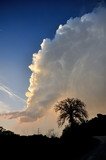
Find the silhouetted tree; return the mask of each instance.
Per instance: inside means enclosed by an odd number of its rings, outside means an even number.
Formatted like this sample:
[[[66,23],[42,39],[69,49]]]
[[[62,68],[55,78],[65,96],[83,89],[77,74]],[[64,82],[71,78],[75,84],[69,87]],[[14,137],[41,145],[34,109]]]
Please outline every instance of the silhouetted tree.
[[[71,125],[79,124],[86,121],[88,117],[88,114],[86,110],[85,109],[85,104],[79,99],[71,98],[73,99],[68,98],[59,102],[55,105],[55,111],[58,112],[59,110],[60,114],[58,120],[58,125],[61,126],[64,124],[65,120],[67,120],[70,126]]]
[[[1,126],[0,127],[0,133],[4,132],[5,131],[7,130],[5,129]]]

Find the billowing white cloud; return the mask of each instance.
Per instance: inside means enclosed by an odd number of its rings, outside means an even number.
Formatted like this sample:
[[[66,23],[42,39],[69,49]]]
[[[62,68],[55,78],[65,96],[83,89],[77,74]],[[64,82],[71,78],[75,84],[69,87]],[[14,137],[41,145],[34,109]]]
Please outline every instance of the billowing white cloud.
[[[106,112],[106,68],[106,8],[98,8],[91,13],[83,15],[82,17],[70,18],[65,25],[60,25],[56,32],[55,36],[53,40],[48,39],[44,39],[41,45],[41,48],[38,52],[33,54],[33,62],[29,67],[32,73],[30,80],[30,84],[26,96],[28,97],[27,102],[27,107],[25,111],[21,112],[14,113],[11,117],[12,118],[20,117],[20,121],[33,121],[40,117],[41,117],[45,114],[47,110],[54,106],[55,103],[61,99],[68,97],[75,97],[80,98],[87,104],[90,115],[93,115],[99,112],[103,113]]]

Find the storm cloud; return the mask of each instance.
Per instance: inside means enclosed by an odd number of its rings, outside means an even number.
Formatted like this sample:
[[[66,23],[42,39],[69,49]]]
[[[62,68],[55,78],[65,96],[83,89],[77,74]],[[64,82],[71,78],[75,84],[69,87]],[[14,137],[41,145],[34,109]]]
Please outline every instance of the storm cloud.
[[[32,63],[29,67],[32,72],[32,74],[30,78],[30,82],[28,90],[26,94],[27,98],[27,107],[24,111],[11,114],[11,118],[15,118],[20,117],[20,122],[34,121],[39,118],[45,115],[47,111],[53,107],[57,101],[65,98],[70,97],[70,98],[75,97],[79,98],[84,101],[87,105],[87,109],[90,115],[90,116],[94,115],[99,112],[103,113],[106,112],[106,51],[106,8],[96,8],[92,13],[86,14],[81,17],[70,18],[65,25],[60,25],[56,32],[54,39],[50,40],[51,39],[44,39],[41,45],[41,49],[36,53],[33,54],[33,59]]]

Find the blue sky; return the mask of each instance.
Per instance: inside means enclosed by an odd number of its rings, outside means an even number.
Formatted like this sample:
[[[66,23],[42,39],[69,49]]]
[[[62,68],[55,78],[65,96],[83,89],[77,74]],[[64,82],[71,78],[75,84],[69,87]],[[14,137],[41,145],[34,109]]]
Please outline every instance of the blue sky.
[[[33,53],[37,53],[40,48],[40,44],[42,43],[43,39],[48,38],[52,39],[55,35],[55,33],[60,24],[66,24],[66,21],[73,17],[80,17],[85,14],[92,11],[97,7],[105,4],[105,0],[0,0],[0,114],[6,112],[22,111],[26,106],[26,101],[23,99],[26,99],[25,94],[28,88],[29,84],[29,80],[31,73],[30,69],[28,67],[32,62],[32,57]],[[44,121],[43,117],[41,122],[39,122],[35,128],[35,122],[33,125],[30,123],[23,127],[23,123],[18,126],[17,119],[7,120],[0,120],[0,125],[7,128],[17,131],[19,128],[19,134],[23,128],[24,131],[25,128],[33,131],[34,129],[39,127],[40,123],[41,123],[41,127],[43,126],[45,130],[48,124],[49,128],[54,125],[54,115],[48,113]],[[102,89],[103,83],[101,83],[101,86],[97,80],[98,83],[94,85],[100,92],[99,96],[102,92]],[[32,105],[31,115],[29,115],[29,119],[35,113],[36,109],[36,105],[34,106]],[[40,91],[42,97],[44,96],[45,90],[48,94],[47,89],[44,88],[44,92]],[[102,72],[102,61],[100,61],[100,68]],[[104,82],[104,75],[102,75],[101,82]],[[91,103],[92,94],[90,93],[91,97],[89,98]],[[84,92],[84,95],[87,95],[88,92]],[[96,67],[92,63],[91,67]],[[102,97],[105,99],[105,94]],[[90,108],[89,111],[93,112]],[[98,58],[96,62],[99,62]],[[105,88],[103,86],[105,93]],[[81,34],[80,38],[83,35]],[[105,50],[104,51],[102,54],[104,54]],[[82,81],[81,85],[84,82]],[[88,84],[87,82],[88,87],[90,88]],[[101,26],[105,24],[103,23]],[[100,99],[96,97],[98,100]],[[34,100],[36,101],[36,97]],[[57,53],[56,56],[57,59]],[[88,67],[89,69],[89,64]],[[99,77],[99,72],[98,75]],[[95,81],[95,76],[94,79]],[[76,92],[79,93],[81,92]],[[95,109],[94,111],[95,114]],[[49,120],[49,125],[48,123]],[[46,84],[45,87],[46,88]],[[94,96],[94,92],[93,93]]]
[[[40,1],[32,0],[0,0],[0,82],[4,84],[10,88],[18,95],[23,98],[25,98],[25,93],[28,87],[29,83],[29,78],[31,74],[30,69],[29,71],[28,67],[31,63],[32,59],[32,55],[33,53],[38,51],[41,43],[44,38],[53,38],[56,30],[60,24],[64,24],[70,17],[74,17],[83,15],[85,13],[92,11],[100,2],[100,0],[64,0],[65,1],[55,0],[51,1],[45,0]]]

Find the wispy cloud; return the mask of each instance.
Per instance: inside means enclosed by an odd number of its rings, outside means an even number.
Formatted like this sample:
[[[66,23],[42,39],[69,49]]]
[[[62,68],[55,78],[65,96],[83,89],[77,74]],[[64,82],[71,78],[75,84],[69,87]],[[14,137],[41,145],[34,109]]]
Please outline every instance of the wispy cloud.
[[[25,100],[19,96],[14,93],[10,88],[1,83],[0,84],[0,91],[5,92],[8,96],[12,98],[16,98],[21,101],[25,103]]]
[[[0,113],[2,113],[2,114],[6,112],[7,114],[11,109],[8,105],[1,101],[0,102]]]
[[[49,109],[50,109],[60,100],[67,97],[77,97],[84,101],[88,105],[88,110],[91,116],[99,112],[102,113],[106,112],[106,84],[105,86],[106,78],[106,17],[105,19],[106,13],[106,8],[97,8],[92,13],[86,14],[81,17],[77,17],[73,19],[69,19],[65,25],[60,25],[56,32],[56,34],[53,40],[48,39],[44,39],[40,49],[37,54],[33,54],[33,61],[30,67],[32,74],[30,78],[30,84],[26,96],[28,97],[27,102],[27,108],[21,112],[11,112],[5,116],[10,116],[10,118],[20,118],[20,121],[23,122],[34,121],[44,116]],[[7,87],[1,84],[0,89],[6,93],[11,97],[16,97],[22,100],[20,97],[15,94]]]
[[[0,117],[5,117],[5,116],[9,118],[9,116],[11,116],[10,112],[11,114],[12,112],[13,116],[15,111],[15,115],[17,111],[22,112],[22,111],[25,107],[26,105],[26,101],[22,98],[16,94],[8,87],[2,83],[0,81]],[[7,115],[8,113],[8,117]]]

